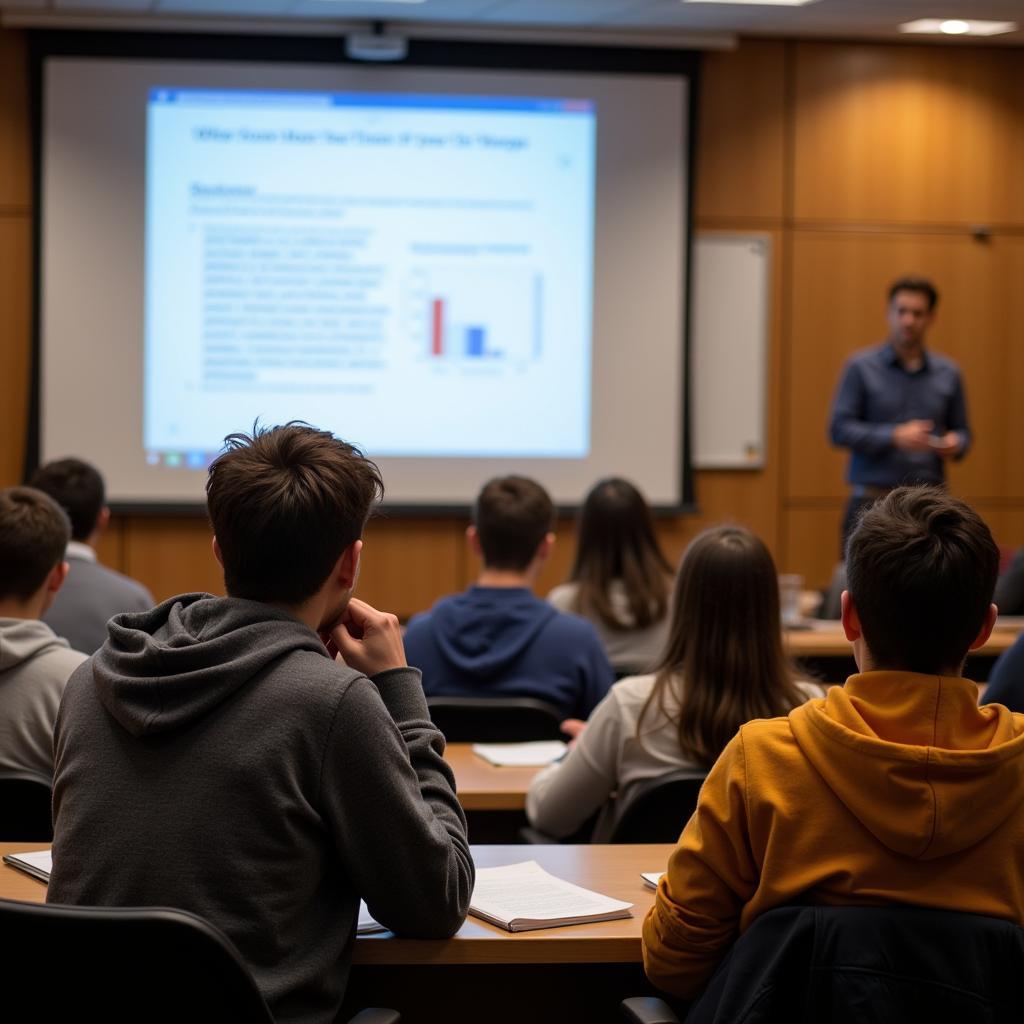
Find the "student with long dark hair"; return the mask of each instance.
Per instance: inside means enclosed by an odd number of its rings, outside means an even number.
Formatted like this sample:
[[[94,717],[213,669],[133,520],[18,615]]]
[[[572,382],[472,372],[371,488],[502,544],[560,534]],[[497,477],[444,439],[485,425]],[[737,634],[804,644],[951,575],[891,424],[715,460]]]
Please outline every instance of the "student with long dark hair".
[[[778,581],[774,560],[761,540],[742,527],[722,526],[701,533],[686,551],[675,585],[667,644],[655,673],[622,679],[594,711],[584,732],[566,758],[537,776],[528,792],[526,810],[532,825],[553,836],[564,836],[576,831],[595,810],[604,807],[594,835],[606,835],[625,801],[640,783],[679,768],[692,768],[695,777],[705,775],[740,726],[753,719],[779,716],[822,692],[816,685],[796,681],[782,646]]]
[[[587,494],[580,513],[576,554],[569,581],[553,589],[547,599],[561,611],[574,612],[590,620],[596,628],[614,668],[619,674],[650,670],[664,648],[668,629],[668,608],[672,569],[658,545],[649,508],[641,492],[631,483],[618,477],[600,480]]]

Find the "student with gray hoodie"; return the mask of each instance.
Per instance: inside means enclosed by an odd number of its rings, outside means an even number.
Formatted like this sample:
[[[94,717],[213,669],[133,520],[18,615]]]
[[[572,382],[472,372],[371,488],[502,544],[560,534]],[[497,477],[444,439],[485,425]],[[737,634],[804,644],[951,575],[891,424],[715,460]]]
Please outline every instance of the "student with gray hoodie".
[[[63,559],[70,532],[68,517],[49,496],[25,486],[0,490],[0,770],[15,772],[30,771],[50,776],[53,769],[53,731],[61,696],[70,675],[87,656],[73,650],[40,620],[65,579],[67,566]]]
[[[352,956],[359,897],[380,923],[404,936],[442,938],[455,933],[467,911],[475,875],[451,772],[442,757],[445,740],[429,720],[418,671],[407,667],[397,619],[353,598],[365,521],[382,488],[378,469],[350,445],[303,424],[229,436],[224,453],[209,468],[207,503],[228,598],[193,593],[168,600],[150,611],[114,616],[105,645],[70,679],[56,727],[54,866],[48,893],[51,902],[116,906],[167,905],[195,912],[224,930],[242,953],[276,1020],[333,1022],[342,1002]],[[345,660],[331,658],[323,637]]]

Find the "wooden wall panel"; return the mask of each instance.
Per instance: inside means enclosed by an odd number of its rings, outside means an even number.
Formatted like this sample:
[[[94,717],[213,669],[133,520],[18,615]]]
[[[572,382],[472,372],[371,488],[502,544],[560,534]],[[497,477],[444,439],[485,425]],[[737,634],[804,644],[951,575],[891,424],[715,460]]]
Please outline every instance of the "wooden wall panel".
[[[134,517],[124,522],[122,571],[137,579],[149,588],[157,602],[179,593],[205,591],[216,594],[223,594],[222,574],[212,552],[210,527],[205,518],[152,518]]]
[[[431,606],[439,597],[462,589],[464,585],[466,551],[463,524],[451,519],[381,519],[371,520],[365,534],[358,596],[369,603],[404,619]]]
[[[31,154],[28,89],[27,49],[24,33],[0,29],[0,211],[13,209],[19,212],[27,212],[31,204]]]
[[[812,507],[796,507],[786,509],[783,515],[783,531],[781,563],[785,571],[803,575],[806,587],[810,589],[823,589],[829,582],[836,563],[839,559],[839,533],[845,502],[835,501]]]
[[[699,222],[716,219],[778,219],[783,215],[784,109],[786,44],[779,42],[750,42],[731,52],[709,53],[703,55],[699,103],[694,205],[695,216]]]
[[[30,376],[31,265],[31,219],[26,215],[5,215],[0,212],[0,487],[21,483],[27,424]]]
[[[1018,49],[824,43],[798,43],[795,64],[794,217],[802,219],[905,223],[1024,223],[1024,62]]]
[[[795,231],[792,240],[790,375],[784,386],[788,398],[786,495],[791,499],[843,496],[846,452],[830,448],[826,439],[828,415],[843,363],[851,352],[884,339],[887,283],[903,272],[922,272],[935,280],[942,294],[930,340],[931,347],[956,359],[963,369],[975,446],[964,461],[951,467],[951,484],[957,492],[989,497],[1024,496],[1024,452],[1017,439],[1024,435],[1024,408],[1018,399],[1019,382],[1024,380],[1024,294],[1016,283],[1024,279],[1024,237],[1005,236],[978,243],[967,234],[827,233]]]

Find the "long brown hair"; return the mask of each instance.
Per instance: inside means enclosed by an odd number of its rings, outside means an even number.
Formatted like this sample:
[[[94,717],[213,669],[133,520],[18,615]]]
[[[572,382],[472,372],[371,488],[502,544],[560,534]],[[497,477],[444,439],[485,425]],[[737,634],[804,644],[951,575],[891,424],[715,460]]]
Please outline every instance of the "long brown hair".
[[[577,586],[574,609],[585,614],[593,614],[611,630],[623,631],[646,628],[666,615],[671,568],[658,545],[649,508],[639,489],[622,478],[608,478],[597,482],[586,496],[581,510],[575,559],[570,578]],[[623,622],[610,602],[610,585],[616,580],[621,582],[625,592],[630,622]]]
[[[721,526],[703,532],[689,545],[677,576],[668,642],[656,675],[656,681],[639,717],[638,738],[646,715],[654,707],[677,726],[679,743],[684,754],[702,767],[710,768],[741,725],[753,719],[783,715],[803,701],[782,646],[778,577],[772,557],[762,541],[743,527]]]

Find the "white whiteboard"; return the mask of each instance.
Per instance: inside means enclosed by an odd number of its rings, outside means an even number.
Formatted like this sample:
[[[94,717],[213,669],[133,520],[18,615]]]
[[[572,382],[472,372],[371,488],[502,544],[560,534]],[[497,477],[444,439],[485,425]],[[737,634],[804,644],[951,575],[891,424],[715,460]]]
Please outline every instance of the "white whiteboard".
[[[693,249],[693,292],[691,334],[693,464],[696,469],[758,469],[765,461],[766,414],[771,290],[771,240],[769,235],[695,234]]]

